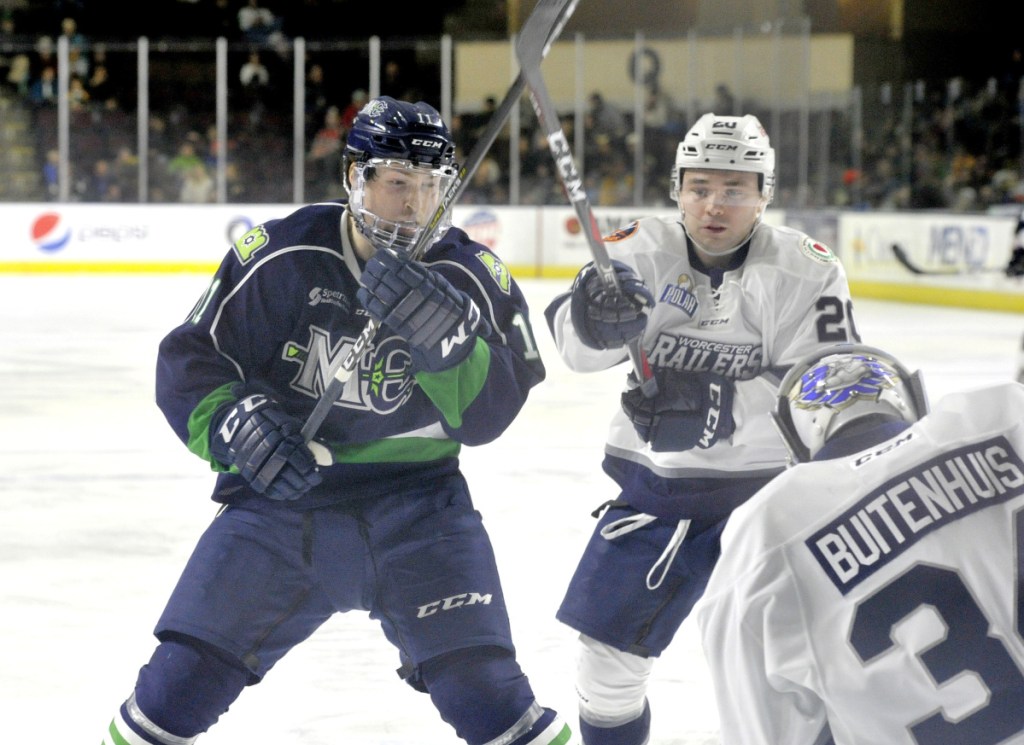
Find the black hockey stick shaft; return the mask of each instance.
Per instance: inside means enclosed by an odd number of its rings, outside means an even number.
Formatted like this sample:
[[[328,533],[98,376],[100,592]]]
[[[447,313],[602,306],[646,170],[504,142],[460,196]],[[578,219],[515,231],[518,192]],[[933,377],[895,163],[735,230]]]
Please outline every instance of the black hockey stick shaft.
[[[594,265],[608,290],[621,293],[618,280],[577,167],[539,66],[528,66],[524,60],[522,43],[517,43],[516,50],[520,60],[521,74],[525,76],[531,99],[539,122],[545,133],[549,149],[556,165],[556,170],[579,221],[586,237]],[[653,375],[641,345],[641,338],[637,337],[626,346],[636,374],[648,395],[652,396],[656,391]]]
[[[467,188],[473,176],[519,101],[526,87],[524,69],[539,69],[540,63],[572,14],[578,0],[540,0],[524,25],[519,37],[520,71],[502,101],[441,199],[438,207],[409,253],[417,260],[433,243],[434,235],[443,219]],[[341,394],[347,381],[378,332],[379,323],[371,318],[338,366],[331,371],[325,389],[300,432],[307,442],[312,440]]]
[[[914,263],[905,250],[899,243],[892,243],[891,249],[894,256],[899,263],[912,274],[926,276],[955,276],[968,274],[989,273],[1004,273],[1004,269],[983,267],[973,269],[969,268],[962,270],[955,267],[950,267],[938,269],[926,269]]]

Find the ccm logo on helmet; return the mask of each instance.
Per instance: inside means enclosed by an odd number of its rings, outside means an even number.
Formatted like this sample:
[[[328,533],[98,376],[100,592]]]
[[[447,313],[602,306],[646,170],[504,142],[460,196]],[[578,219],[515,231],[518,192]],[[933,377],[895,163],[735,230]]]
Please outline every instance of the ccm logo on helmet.
[[[738,149],[738,146],[733,144],[715,143],[710,143],[710,142],[706,144],[706,150],[714,150],[733,151]]]
[[[444,143],[438,140],[425,139],[413,138],[411,143],[415,146],[421,146],[436,149],[440,149]]]

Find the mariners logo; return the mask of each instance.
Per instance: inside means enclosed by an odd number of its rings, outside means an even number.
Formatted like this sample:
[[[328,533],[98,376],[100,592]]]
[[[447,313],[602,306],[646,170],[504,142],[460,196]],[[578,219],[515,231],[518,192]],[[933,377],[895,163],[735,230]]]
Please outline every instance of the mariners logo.
[[[831,263],[837,261],[837,257],[825,244],[815,241],[808,237],[804,237],[801,242],[801,249],[805,254],[813,259],[822,263]]]
[[[382,414],[392,413],[402,406],[413,393],[415,383],[409,371],[411,357],[403,341],[398,336],[377,341],[361,358],[351,380],[335,405]],[[332,374],[352,348],[353,339],[345,338],[333,346],[330,341],[330,334],[324,329],[311,325],[309,339],[305,344],[293,341],[286,342],[281,359],[297,365],[299,369],[290,382],[291,388],[313,399],[322,395]]]

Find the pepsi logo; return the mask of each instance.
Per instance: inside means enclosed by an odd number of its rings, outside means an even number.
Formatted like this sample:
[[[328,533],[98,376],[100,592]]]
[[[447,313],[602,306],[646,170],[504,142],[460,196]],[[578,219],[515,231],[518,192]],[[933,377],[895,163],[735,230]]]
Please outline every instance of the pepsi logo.
[[[44,251],[53,252],[61,250],[70,242],[71,230],[57,212],[47,212],[36,218],[31,227],[31,238],[38,248]]]

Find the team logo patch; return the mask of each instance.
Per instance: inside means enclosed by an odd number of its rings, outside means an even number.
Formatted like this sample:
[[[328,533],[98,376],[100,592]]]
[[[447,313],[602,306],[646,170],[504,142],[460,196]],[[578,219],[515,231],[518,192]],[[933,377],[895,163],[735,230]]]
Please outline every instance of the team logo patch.
[[[678,277],[676,284],[669,284],[664,287],[657,302],[668,304],[681,310],[692,318],[699,308],[699,302],[693,291],[693,283],[689,275],[683,274]]]
[[[248,231],[243,235],[233,244],[233,248],[242,264],[247,263],[252,259],[253,255],[269,243],[269,237],[261,224]]]
[[[487,251],[480,251],[475,255],[485,267],[500,289],[506,294],[510,294],[511,284],[511,275],[509,271],[502,261],[494,254]]]
[[[639,223],[635,221],[626,226],[616,230],[603,239],[607,242],[613,242],[623,240],[629,237],[638,231],[639,227]]]
[[[808,237],[804,237],[801,242],[801,250],[810,257],[822,263],[831,263],[837,261],[837,258],[830,248],[823,244]]]

